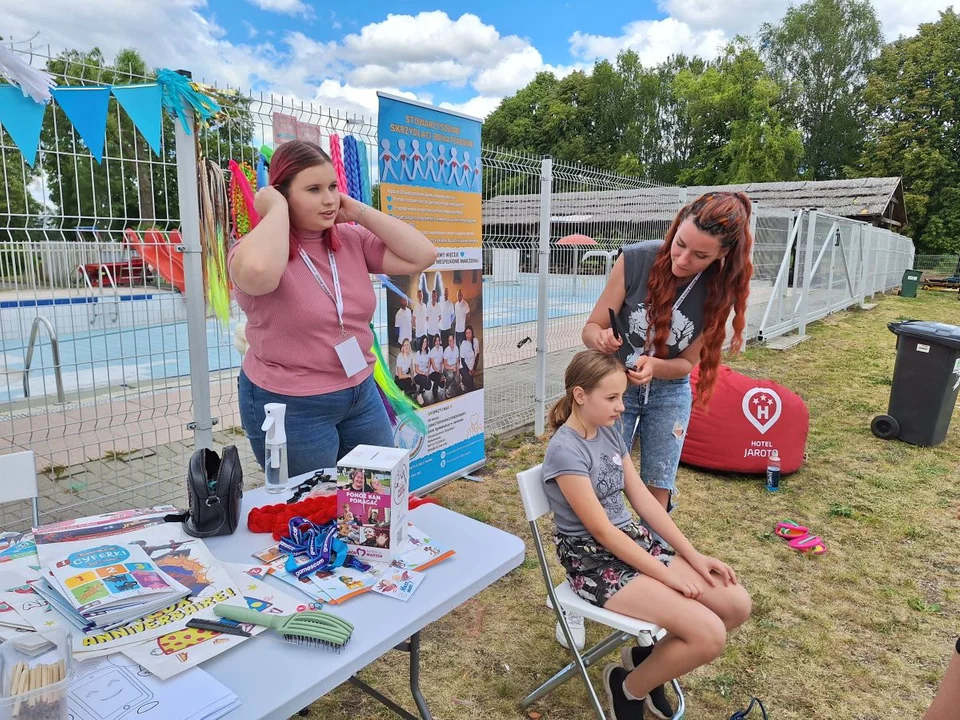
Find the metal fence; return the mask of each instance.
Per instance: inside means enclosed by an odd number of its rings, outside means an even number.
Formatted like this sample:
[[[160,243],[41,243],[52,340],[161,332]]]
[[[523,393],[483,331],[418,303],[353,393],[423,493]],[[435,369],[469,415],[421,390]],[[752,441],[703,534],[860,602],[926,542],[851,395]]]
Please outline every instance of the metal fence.
[[[6,134],[0,133],[4,191],[0,193],[0,334],[4,375],[0,387],[0,453],[32,448],[36,454],[44,522],[147,503],[183,502],[185,468],[195,445],[236,443],[251,485],[263,478],[240,429],[236,385],[241,356],[234,344],[234,331],[243,318],[235,303],[225,326],[205,311],[197,228],[196,155],[227,165],[229,159],[252,162],[261,143],[272,143],[273,114],[279,112],[321,128],[323,145],[333,132],[363,140],[375,168],[376,127],[370,119],[273,96],[236,94],[221,125],[189,136],[169,118],[164,119],[160,155],[154,156],[112,98],[103,163],[95,163],[60,110],[48,108],[36,170],[27,165]],[[685,191],[570,163],[489,148],[483,150],[484,184],[483,255],[486,430],[493,435],[537,422],[545,405],[562,392],[563,367],[580,344],[580,330],[603,287],[618,249],[625,243],[663,237],[678,209],[688,200]],[[748,336],[767,339],[796,329],[803,333],[806,323],[897,285],[903,269],[912,262],[913,245],[906,238],[853,221],[814,213],[757,207]],[[61,84],[94,85],[106,82],[103,69],[70,61],[57,65]],[[0,510],[0,525],[11,529],[28,522],[30,507],[11,503]],[[140,238],[186,251],[160,256],[133,241]],[[388,326],[384,290],[374,320],[382,343]],[[148,82],[150,77],[115,72],[110,82]],[[30,61],[44,64],[48,58],[33,52]]]
[[[960,254],[944,255],[921,254],[916,256],[914,262],[913,269],[923,271],[924,277],[928,279],[942,279],[955,276],[960,275]]]

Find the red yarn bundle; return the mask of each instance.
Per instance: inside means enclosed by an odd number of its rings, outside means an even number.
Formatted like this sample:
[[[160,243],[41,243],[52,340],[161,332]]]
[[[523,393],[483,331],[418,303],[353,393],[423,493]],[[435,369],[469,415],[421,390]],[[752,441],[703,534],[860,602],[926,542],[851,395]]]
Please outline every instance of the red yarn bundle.
[[[310,497],[292,504],[283,503],[263,506],[251,509],[248,515],[247,524],[249,531],[257,533],[272,533],[274,540],[279,540],[287,533],[289,520],[294,517],[302,517],[317,525],[322,525],[336,518],[336,495]],[[431,497],[422,498],[411,495],[409,499],[409,508],[413,509],[421,505],[429,503],[439,504],[435,498]]]

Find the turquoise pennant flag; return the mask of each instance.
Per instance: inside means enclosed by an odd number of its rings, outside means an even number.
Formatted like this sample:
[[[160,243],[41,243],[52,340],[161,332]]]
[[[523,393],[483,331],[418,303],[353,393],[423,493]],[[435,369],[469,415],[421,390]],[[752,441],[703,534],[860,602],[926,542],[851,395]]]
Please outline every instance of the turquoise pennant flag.
[[[113,86],[112,91],[114,96],[156,155],[160,155],[162,112],[161,106],[162,92],[160,85],[156,83],[151,84],[124,86]]]
[[[107,115],[111,88],[107,87],[58,87],[51,90],[53,96],[69,119],[96,161],[101,164],[105,139]]]
[[[30,97],[24,95],[20,88],[13,85],[0,85],[0,124],[7,132],[30,166],[34,166],[37,156],[43,120],[46,104],[37,102]]]

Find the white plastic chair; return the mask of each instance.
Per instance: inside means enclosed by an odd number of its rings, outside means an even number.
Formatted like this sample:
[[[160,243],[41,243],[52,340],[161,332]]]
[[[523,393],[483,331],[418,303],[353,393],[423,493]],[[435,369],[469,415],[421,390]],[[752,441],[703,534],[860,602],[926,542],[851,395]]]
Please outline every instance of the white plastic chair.
[[[526,708],[564,683],[577,672],[581,675],[599,720],[607,720],[604,710],[587,673],[587,669],[624,644],[636,638],[641,645],[650,645],[667,633],[656,625],[595,606],[576,594],[565,579],[554,587],[539,528],[538,520],[551,511],[543,483],[542,465],[516,474],[526,517],[529,523],[542,573],[550,601],[574,659],[521,702],[522,707]],[[581,653],[577,648],[562,609],[611,628],[613,632],[591,648]],[[678,707],[673,718],[679,720],[685,713],[685,700],[678,682],[673,679],[672,684],[678,700]]]
[[[33,528],[40,526],[37,475],[35,461],[35,455],[33,451],[25,451],[0,456],[0,504],[30,499],[32,507]]]

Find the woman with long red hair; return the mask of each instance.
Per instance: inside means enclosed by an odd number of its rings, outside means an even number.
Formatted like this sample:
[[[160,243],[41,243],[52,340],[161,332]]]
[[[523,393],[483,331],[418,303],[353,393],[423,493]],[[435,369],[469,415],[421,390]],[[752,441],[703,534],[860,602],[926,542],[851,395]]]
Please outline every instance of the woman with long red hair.
[[[337,183],[337,174],[329,156],[315,143],[292,141],[280,145],[271,157],[269,185],[256,192],[255,208],[262,220],[229,251],[228,264],[238,303],[247,316],[246,339],[249,345],[239,375],[239,404],[242,424],[260,466],[264,464],[264,404],[285,403],[288,468],[291,476],[331,466],[358,444],[393,446],[392,427],[373,378],[372,332],[369,325],[377,303],[369,274],[417,274],[436,262],[437,250],[418,229],[352,199]]]
[[[618,353],[625,363],[630,384],[624,396],[623,437],[627,448],[632,450],[635,437],[639,436],[642,479],[664,508],[671,509],[677,470],[693,400],[688,376],[696,365],[700,365],[696,403],[706,408],[714,388],[730,315],[733,310],[731,351],[742,347],[752,266],[751,202],[745,193],[710,192],[680,209],[663,241],[647,241],[625,246],[595,307],[583,328],[582,339],[586,346],[609,354]],[[623,337],[617,340],[610,323],[610,308],[615,312]]]

